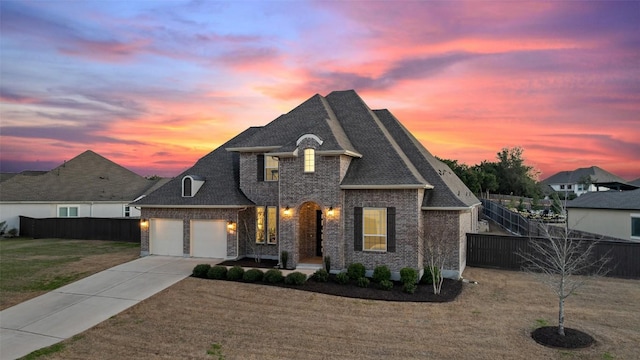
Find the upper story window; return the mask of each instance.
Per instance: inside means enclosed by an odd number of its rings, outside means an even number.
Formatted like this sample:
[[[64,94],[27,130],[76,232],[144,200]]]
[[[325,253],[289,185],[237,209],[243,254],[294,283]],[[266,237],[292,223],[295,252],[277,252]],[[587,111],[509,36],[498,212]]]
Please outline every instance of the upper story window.
[[[58,208],[58,217],[78,217],[78,206],[61,206],[59,207]]]
[[[560,185],[560,189],[562,190],[565,189],[565,185]]]
[[[270,156],[264,156],[264,181],[278,181],[279,177],[278,168],[279,162],[277,158]]]
[[[126,205],[124,205],[124,217],[130,217],[131,215],[130,206]]]
[[[192,179],[188,177],[185,177],[183,180],[183,197],[191,197],[192,195]]]
[[[315,150],[312,148],[308,148],[304,150],[304,172],[307,173],[311,173],[315,172]]]
[[[195,175],[185,175],[182,180],[182,197],[194,197],[205,182],[205,178]]]
[[[570,183],[568,186],[569,191],[570,190],[572,190],[572,186]]]

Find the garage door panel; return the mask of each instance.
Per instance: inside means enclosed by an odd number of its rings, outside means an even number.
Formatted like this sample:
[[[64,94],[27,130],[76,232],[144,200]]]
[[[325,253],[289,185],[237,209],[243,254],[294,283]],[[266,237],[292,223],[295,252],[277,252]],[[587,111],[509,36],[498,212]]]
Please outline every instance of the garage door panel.
[[[191,256],[195,257],[218,258],[225,258],[227,250],[226,231],[226,221],[214,220],[191,220]]]
[[[150,219],[150,253],[157,255],[183,256],[183,220],[165,219]]]

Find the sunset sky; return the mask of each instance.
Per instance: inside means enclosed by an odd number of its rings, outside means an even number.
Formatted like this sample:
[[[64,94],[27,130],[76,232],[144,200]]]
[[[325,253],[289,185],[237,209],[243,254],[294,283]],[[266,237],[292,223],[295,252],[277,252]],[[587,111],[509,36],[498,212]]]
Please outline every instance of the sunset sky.
[[[355,89],[371,109],[387,108],[435,155],[473,165],[494,158],[503,147],[523,146],[526,162],[540,170],[542,180],[559,171],[596,165],[629,180],[640,178],[640,1],[469,1],[231,1],[1,1],[0,6],[0,171],[48,170],[89,149],[142,175],[176,176],[199,159],[247,127],[264,125],[317,93],[325,95],[334,90]]]

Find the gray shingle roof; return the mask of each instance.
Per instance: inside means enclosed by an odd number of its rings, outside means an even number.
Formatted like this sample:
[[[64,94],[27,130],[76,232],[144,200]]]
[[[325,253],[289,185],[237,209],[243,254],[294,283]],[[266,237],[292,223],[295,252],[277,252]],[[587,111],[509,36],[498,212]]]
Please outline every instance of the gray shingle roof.
[[[88,150],[50,171],[40,175],[24,174],[18,174],[0,184],[0,201],[95,201],[132,201],[156,184],[158,180],[148,180],[92,151]]]
[[[633,210],[640,210],[640,189],[624,191],[591,192],[582,195],[574,200],[567,202],[567,208],[579,208],[602,209]]]
[[[575,184],[584,178],[590,178],[593,183],[617,183],[615,182],[626,183],[626,181],[619,177],[596,166],[592,166],[585,168],[581,168],[571,171],[562,171],[555,174],[544,180],[543,183],[548,184]]]
[[[239,153],[229,152],[224,148],[236,146],[257,133],[264,128],[253,127],[246,130],[199,160],[190,168],[147,196],[132,204],[136,206],[172,206],[185,207],[194,206],[213,207],[236,206],[246,206],[255,205],[239,190]],[[182,197],[182,178],[187,175],[194,175],[206,180],[195,196],[191,197]]]

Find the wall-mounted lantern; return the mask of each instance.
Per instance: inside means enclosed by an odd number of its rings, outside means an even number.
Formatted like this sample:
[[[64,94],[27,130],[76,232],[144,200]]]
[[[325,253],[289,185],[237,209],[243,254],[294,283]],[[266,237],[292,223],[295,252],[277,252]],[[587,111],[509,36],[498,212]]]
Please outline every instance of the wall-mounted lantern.
[[[291,216],[292,212],[291,208],[288,206],[286,206],[283,212],[284,215],[287,216]]]
[[[141,229],[144,230],[148,229],[149,225],[149,221],[150,220],[142,218],[144,219],[141,219],[140,224]]]
[[[227,222],[227,229],[229,233],[234,233],[237,227],[236,223],[230,220],[230,221]]]
[[[327,211],[327,216],[329,217],[333,217],[335,214],[334,208],[331,205]]]

